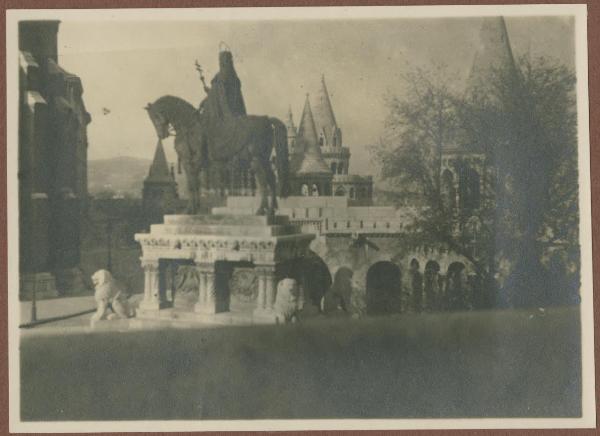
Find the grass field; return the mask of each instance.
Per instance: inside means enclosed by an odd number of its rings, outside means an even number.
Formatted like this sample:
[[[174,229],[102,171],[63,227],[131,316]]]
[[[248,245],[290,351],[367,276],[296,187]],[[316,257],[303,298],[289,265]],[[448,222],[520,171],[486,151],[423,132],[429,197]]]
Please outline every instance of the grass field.
[[[323,320],[284,326],[231,327],[199,330],[175,330],[27,336],[21,339],[21,411],[23,420],[245,419],[467,417],[575,417],[581,414],[580,322],[578,308],[558,308],[545,311],[518,311],[415,315],[357,320]]]

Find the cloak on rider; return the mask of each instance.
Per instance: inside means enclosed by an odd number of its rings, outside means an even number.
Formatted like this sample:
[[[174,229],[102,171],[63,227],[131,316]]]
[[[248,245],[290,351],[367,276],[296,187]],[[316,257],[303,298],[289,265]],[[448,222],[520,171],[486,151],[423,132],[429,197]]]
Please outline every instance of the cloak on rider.
[[[207,97],[201,103],[199,109],[200,113],[207,115],[210,124],[223,122],[233,117],[246,116],[246,110],[243,97],[241,91],[241,83],[233,64],[233,59],[231,51],[221,42],[219,56],[219,71],[212,80],[210,89],[206,84],[202,75],[201,77]],[[201,70],[198,65],[197,67],[201,74]]]

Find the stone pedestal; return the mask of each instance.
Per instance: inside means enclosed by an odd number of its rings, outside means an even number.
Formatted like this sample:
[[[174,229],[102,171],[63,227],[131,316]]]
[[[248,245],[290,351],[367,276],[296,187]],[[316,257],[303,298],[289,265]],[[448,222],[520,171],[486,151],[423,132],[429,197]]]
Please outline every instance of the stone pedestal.
[[[233,324],[264,323],[275,323],[274,306],[278,279],[284,278],[276,275],[277,267],[280,263],[302,258],[307,255],[309,245],[315,235],[301,232],[298,226],[290,224],[287,216],[268,216],[213,214],[209,215],[166,215],[163,224],[152,225],[149,234],[136,234],[136,239],[142,246],[142,263],[145,273],[144,299],[140,305],[137,317],[172,322],[201,322]],[[167,260],[193,262],[197,279],[197,303],[186,310],[180,306],[170,308],[160,284],[167,281],[162,278],[165,273],[159,266]],[[231,273],[234,265],[244,265],[252,270],[257,278],[258,290],[255,305],[246,304],[244,309],[231,310],[228,285],[221,275],[224,263],[232,267],[223,269]]]

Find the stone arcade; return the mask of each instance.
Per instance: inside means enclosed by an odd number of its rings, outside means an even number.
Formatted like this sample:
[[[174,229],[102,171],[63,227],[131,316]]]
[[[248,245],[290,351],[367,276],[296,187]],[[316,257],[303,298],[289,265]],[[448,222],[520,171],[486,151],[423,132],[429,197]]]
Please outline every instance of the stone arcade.
[[[270,216],[213,214],[209,215],[165,215],[164,224],[152,225],[149,233],[137,234],[135,238],[141,245],[143,254],[141,260],[145,275],[144,296],[137,313],[139,319],[175,322],[198,322],[224,324],[247,324],[276,323],[274,308],[278,280],[286,277],[286,268],[296,260],[303,258],[308,252],[310,243],[314,238],[313,234],[302,233],[298,225],[290,224],[287,216]],[[217,266],[225,263],[250,266],[257,281],[257,295],[246,305],[232,305],[228,280],[218,280]],[[198,277],[197,301],[183,306],[174,303],[176,298],[174,282],[175,266],[192,262]]]

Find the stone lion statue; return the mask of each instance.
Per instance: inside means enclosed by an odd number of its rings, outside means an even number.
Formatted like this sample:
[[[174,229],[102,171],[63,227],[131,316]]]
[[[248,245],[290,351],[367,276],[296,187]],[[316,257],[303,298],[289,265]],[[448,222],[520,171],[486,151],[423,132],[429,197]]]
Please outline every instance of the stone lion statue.
[[[92,279],[95,289],[95,299],[97,307],[97,312],[91,317],[91,326],[93,327],[95,323],[103,319],[128,318],[134,316],[135,312],[131,306],[123,289],[117,281],[113,277],[109,271],[102,269],[97,271],[92,275]],[[107,315],[108,308],[112,309],[113,313]]]
[[[276,315],[277,323],[282,323],[297,322],[299,313],[303,308],[304,304],[303,291],[295,279],[285,278],[278,283],[275,303],[274,308]]]

